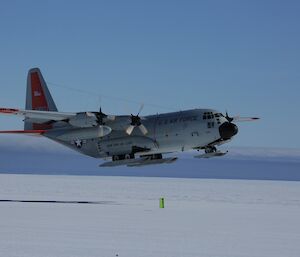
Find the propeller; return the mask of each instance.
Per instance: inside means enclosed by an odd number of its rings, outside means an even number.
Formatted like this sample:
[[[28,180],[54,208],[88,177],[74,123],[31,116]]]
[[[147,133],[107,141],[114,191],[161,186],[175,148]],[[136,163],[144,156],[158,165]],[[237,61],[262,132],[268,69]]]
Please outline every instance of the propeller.
[[[230,123],[235,119],[233,117],[229,117],[227,110],[226,112],[226,116],[225,117],[228,121]]]
[[[129,135],[131,135],[133,131],[137,126],[143,134],[146,135],[148,132],[147,128],[142,124],[142,119],[139,115],[144,107],[144,105],[143,103],[140,107],[139,111],[138,111],[137,115],[130,114],[132,115],[130,116],[131,122],[129,126],[126,130],[126,133]]]
[[[115,120],[115,116],[109,115],[106,114],[102,112],[102,108],[100,106],[99,112],[93,112],[94,116],[95,115],[97,123],[100,125],[105,125],[105,123],[107,120],[111,120],[111,121]]]
[[[228,113],[226,110],[226,115],[225,117],[228,121],[230,124],[232,121],[236,122],[240,122],[253,121],[258,120],[261,118],[255,117],[241,117],[239,116],[229,117]]]

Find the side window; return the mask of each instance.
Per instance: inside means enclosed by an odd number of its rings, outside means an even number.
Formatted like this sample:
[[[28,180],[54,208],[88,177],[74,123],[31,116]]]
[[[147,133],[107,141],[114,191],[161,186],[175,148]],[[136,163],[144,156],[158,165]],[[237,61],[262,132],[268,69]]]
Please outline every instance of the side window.
[[[207,125],[208,128],[214,128],[215,123],[213,122],[208,122]]]
[[[192,132],[191,135],[192,137],[197,136],[199,136],[199,133],[196,131]]]

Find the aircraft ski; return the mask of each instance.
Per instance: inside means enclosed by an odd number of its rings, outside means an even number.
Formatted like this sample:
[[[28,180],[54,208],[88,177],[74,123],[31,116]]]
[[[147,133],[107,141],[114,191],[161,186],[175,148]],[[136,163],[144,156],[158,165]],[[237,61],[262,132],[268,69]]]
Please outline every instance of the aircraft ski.
[[[243,117],[237,116],[233,117],[213,109],[196,109],[144,116],[140,116],[143,104],[136,114],[124,115],[112,115],[104,113],[101,108],[97,111],[79,112],[59,112],[41,72],[37,67],[28,71],[25,109],[19,108],[0,108],[0,114],[21,116],[24,120],[24,130],[12,130],[0,131],[0,135],[8,133],[30,135],[43,136],[90,157],[112,160],[101,164],[100,167],[114,167],[124,165],[131,167],[137,167],[155,164],[166,164],[175,162],[178,157],[165,157],[166,154],[192,150],[204,150],[204,154],[195,156],[195,158],[208,158],[224,156],[227,152],[218,151],[216,147],[229,142],[238,134],[237,122],[254,121],[260,119],[256,117]]]
[[[123,166],[125,165],[129,167],[137,167],[149,165],[158,164],[169,164],[174,162],[179,158],[175,157],[171,157],[159,159],[153,159],[150,157],[139,157],[141,158],[133,159],[127,159],[123,160],[113,161],[106,162],[98,166],[103,167],[110,167]]]

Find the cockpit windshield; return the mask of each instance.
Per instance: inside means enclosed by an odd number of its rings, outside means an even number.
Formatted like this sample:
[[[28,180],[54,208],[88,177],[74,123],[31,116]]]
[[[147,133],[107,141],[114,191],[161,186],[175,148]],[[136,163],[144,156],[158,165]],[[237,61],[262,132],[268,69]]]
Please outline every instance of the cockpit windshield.
[[[219,118],[219,117],[223,117],[225,116],[221,113],[216,113],[215,112],[214,117]]]
[[[203,116],[203,120],[213,119],[214,117],[213,113],[211,112],[204,112]]]
[[[207,120],[217,118],[224,117],[222,113],[205,112],[204,112],[203,115],[203,120]]]

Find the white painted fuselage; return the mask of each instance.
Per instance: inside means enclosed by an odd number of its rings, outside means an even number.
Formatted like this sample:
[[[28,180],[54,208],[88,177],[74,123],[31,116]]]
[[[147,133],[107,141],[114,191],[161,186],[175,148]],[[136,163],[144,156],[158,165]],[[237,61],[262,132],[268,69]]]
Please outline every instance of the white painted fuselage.
[[[189,150],[194,149],[203,149],[217,142],[222,140],[219,129],[220,126],[228,121],[221,113],[210,109],[196,109],[170,113],[147,116],[143,117],[143,123],[149,132],[144,136],[139,129],[135,129],[131,135],[126,134],[125,129],[128,123],[124,122],[125,117],[128,119],[128,116],[118,116],[112,127],[112,132],[107,136],[99,138],[83,139],[79,145],[76,140],[58,140],[60,130],[54,130],[50,133],[45,134],[45,136],[79,151],[84,154],[97,158],[105,158],[119,155],[134,154],[137,156],[145,155],[169,153]]]

